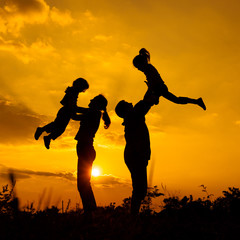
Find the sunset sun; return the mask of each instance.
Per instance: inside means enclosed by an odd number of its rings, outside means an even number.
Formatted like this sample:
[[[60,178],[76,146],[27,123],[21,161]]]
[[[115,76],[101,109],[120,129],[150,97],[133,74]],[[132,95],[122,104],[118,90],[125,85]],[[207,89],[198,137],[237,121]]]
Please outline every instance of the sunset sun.
[[[95,167],[92,169],[92,176],[97,177],[100,175],[100,172],[99,168]]]

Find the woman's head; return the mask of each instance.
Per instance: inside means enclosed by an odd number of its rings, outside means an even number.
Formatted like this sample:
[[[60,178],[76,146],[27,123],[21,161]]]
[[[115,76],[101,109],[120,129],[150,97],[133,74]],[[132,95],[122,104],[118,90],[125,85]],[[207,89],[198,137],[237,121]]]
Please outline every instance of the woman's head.
[[[142,48],[141,50],[140,48],[139,55],[136,56],[133,60],[133,65],[138,69],[141,71],[143,71],[145,67],[150,61],[150,53],[144,48]]]
[[[85,79],[81,78],[79,78],[74,81],[73,82],[73,87],[77,89],[78,91],[82,92],[88,89],[89,88],[89,84],[88,83]]]
[[[99,95],[95,97],[91,100],[90,101],[89,106],[90,108],[94,108],[98,110],[103,110],[103,112],[106,108],[108,103],[107,99],[102,95],[100,93]]]
[[[92,108],[98,110],[103,111],[103,113],[102,118],[105,124],[104,128],[106,128],[107,129],[110,125],[111,122],[106,109],[107,107],[108,102],[106,98],[101,94],[99,94],[99,95],[93,98],[90,102],[88,106],[90,107],[88,108]]]

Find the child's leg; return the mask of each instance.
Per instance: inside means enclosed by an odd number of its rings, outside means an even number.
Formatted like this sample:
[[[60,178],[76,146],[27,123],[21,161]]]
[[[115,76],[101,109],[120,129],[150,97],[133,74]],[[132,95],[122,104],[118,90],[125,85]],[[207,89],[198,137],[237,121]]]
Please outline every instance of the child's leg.
[[[46,136],[43,137],[45,146],[48,150],[50,148],[50,144],[51,140],[54,140],[61,135],[63,135],[61,134],[65,131],[65,127],[63,126],[57,126],[57,123],[56,126],[54,126],[50,134]]]
[[[42,128],[43,132],[46,131],[44,132],[51,133],[52,132],[55,126],[56,125],[54,121],[48,124],[43,127]]]
[[[55,124],[56,123],[52,122],[48,124],[43,127],[38,127],[36,131],[34,136],[37,141],[43,132],[51,133],[47,136],[45,136],[43,137],[45,146],[48,150],[50,146],[50,143],[51,139],[54,139],[58,136],[55,136],[54,131],[55,128]]]
[[[155,93],[149,88],[148,89],[144,96],[144,100],[148,101],[147,102],[151,103],[151,105],[157,105],[159,102],[159,95],[158,95]]]
[[[44,136],[43,138],[44,140],[44,144],[47,149],[51,148],[50,147],[51,137],[49,134],[48,136]]]
[[[187,103],[195,104],[201,107],[205,110],[206,110],[206,107],[202,99],[203,98],[194,99],[186,97],[178,97],[171,93],[172,92],[166,91],[168,92],[164,92],[164,94],[162,96],[170,101],[175,103],[178,104],[189,104]]]
[[[37,141],[43,132],[42,127],[38,127],[35,132],[34,137]]]
[[[36,130],[35,134],[34,135],[34,136],[37,141],[43,132],[51,133],[54,128],[55,124],[56,123],[52,122],[42,127],[38,127]]]

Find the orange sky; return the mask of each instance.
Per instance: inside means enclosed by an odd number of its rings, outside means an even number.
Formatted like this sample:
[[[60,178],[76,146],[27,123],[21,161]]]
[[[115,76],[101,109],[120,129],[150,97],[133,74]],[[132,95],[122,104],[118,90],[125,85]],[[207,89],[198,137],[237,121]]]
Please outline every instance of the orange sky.
[[[0,83],[0,186],[7,183],[6,174],[9,168],[13,168],[17,177],[17,191],[23,205],[28,201],[37,203],[43,193],[46,201],[56,205],[62,199],[71,199],[73,204],[79,201],[75,178],[77,161],[74,137],[78,129],[79,123],[72,121],[62,137],[52,142],[50,150],[45,149],[42,139],[35,141],[33,135],[36,127],[52,121],[61,106],[59,102],[64,94],[65,89],[78,77],[86,78],[90,85],[89,90],[79,96],[79,106],[87,106],[89,100],[98,94],[103,93],[109,101],[108,109],[112,122],[111,127],[106,131],[101,124],[95,140],[97,156],[94,164],[101,169],[101,176],[93,179],[94,190],[98,204],[104,205],[114,201],[118,203],[131,194],[130,175],[123,161],[124,143],[122,122],[113,111],[118,101],[123,99],[135,103],[141,99],[146,91],[145,76],[132,66],[132,60],[142,46],[150,51],[152,64],[157,68],[170,91],[177,95],[197,98],[201,96],[207,105],[207,112],[193,105],[180,106],[161,98],[159,105],[152,108],[147,117],[151,140],[152,158],[149,164],[150,181],[151,185],[166,186],[170,194],[204,196],[198,185],[204,184],[210,192],[218,196],[229,186],[239,187],[240,174],[239,149],[240,117],[239,97],[240,49],[240,3],[236,0],[194,0],[127,0],[117,1],[104,0],[92,1],[70,0],[6,0],[0,2]]]

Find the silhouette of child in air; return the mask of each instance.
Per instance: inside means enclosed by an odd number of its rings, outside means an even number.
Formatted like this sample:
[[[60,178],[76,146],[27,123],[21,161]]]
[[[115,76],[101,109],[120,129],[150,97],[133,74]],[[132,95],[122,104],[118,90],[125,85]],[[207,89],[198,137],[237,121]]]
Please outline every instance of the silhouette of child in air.
[[[150,62],[150,53],[144,48],[143,48],[139,51],[139,55],[136,56],[133,60],[133,64],[136,68],[144,73],[146,77],[147,81],[145,81],[148,87],[148,91],[146,93],[145,97],[151,94],[155,96],[155,104],[156,106],[159,102],[159,97],[162,96],[172,102],[179,104],[189,104],[187,103],[195,104],[206,110],[206,107],[202,99],[203,98],[194,99],[186,97],[178,97],[171,93],[168,89],[157,70]]]
[[[61,101],[60,102],[63,106],[58,112],[56,117],[54,121],[42,127],[37,128],[34,136],[36,140],[38,140],[42,133],[45,132],[49,133],[49,135],[43,137],[45,146],[48,150],[49,149],[51,140],[54,140],[62,134],[65,130],[70,120],[76,113],[81,108],[77,107],[77,101],[78,95],[80,92],[84,92],[89,88],[89,84],[86,80],[82,78],[79,78],[74,81],[72,86],[67,88],[65,91],[65,95]]]

